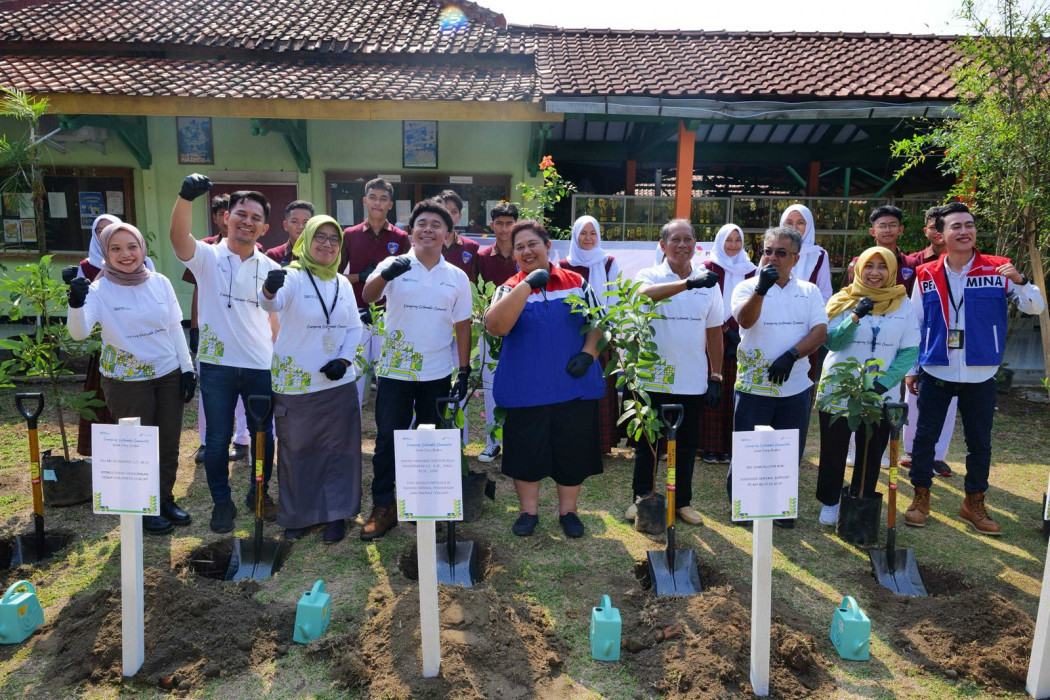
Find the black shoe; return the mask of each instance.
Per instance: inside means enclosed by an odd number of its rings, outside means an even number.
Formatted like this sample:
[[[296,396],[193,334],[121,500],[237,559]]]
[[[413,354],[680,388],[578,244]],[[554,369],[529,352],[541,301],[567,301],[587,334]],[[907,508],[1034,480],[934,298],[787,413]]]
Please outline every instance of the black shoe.
[[[731,454],[726,452],[721,454],[719,460],[721,463],[725,463],[727,464],[731,462]]]
[[[530,536],[535,529],[538,523],[538,515],[526,513],[522,512],[512,527],[513,534],[520,536]]]
[[[194,459],[196,464],[202,464],[205,460],[205,445],[201,445],[196,452]]]
[[[231,446],[229,453],[229,457],[230,461],[240,461],[245,459],[248,457],[249,449],[249,445],[241,445],[236,443]]]
[[[712,451],[705,451],[702,456],[702,462],[712,464],[718,463],[720,455]]]
[[[210,528],[213,532],[220,533],[227,533],[232,531],[234,526],[234,519],[238,513],[236,507],[231,500],[214,505],[210,523]]]
[[[326,544],[334,544],[339,542],[344,539],[346,533],[345,522],[344,518],[339,520],[331,521],[326,524],[323,535],[323,542]]]
[[[783,518],[781,519],[774,519],[773,524],[777,527],[784,529],[794,529],[795,527],[796,520],[788,518]]]
[[[953,475],[953,472],[950,466],[945,462],[940,460],[936,460],[933,465],[933,469],[935,474],[942,477],[949,477]]]
[[[143,516],[143,530],[146,534],[155,535],[161,535],[171,533],[174,529],[173,525],[167,518],[160,516]]]
[[[180,508],[174,500],[162,502],[160,508],[160,514],[175,526],[187,526],[192,522],[192,518],[187,512]]]
[[[305,527],[303,528],[286,528],[283,535],[283,540],[298,540],[307,534],[310,528]]]
[[[568,537],[577,538],[583,535],[585,530],[584,525],[575,512],[569,512],[559,517],[560,523],[564,532]]]

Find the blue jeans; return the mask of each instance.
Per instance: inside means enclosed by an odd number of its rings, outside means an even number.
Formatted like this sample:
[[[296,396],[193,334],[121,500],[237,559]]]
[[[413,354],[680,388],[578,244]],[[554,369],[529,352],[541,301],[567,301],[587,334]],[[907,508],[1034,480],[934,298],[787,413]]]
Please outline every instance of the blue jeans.
[[[776,430],[798,429],[798,459],[801,464],[806,444],[811,407],[811,392],[809,388],[793,396],[779,397],[764,396],[738,391],[735,392],[734,432],[747,432],[755,430],[756,426],[767,425]],[[727,494],[732,502],[732,463],[730,465],[726,481]]]
[[[260,395],[271,397],[271,374],[269,370],[251,369],[200,363],[200,390],[207,424],[204,461],[208,485],[214,504],[232,501],[229,479],[229,449],[234,426],[234,413],[238,397],[242,399],[245,407],[249,412],[249,428],[251,432],[251,454],[254,461],[256,436],[260,430],[265,434],[264,488],[268,488],[274,462],[274,443],[272,427],[272,410],[266,417],[261,426],[255,424],[250,412],[249,396]],[[249,491],[254,487],[254,468],[249,474]]]
[[[913,486],[931,488],[936,444],[941,432],[950,401],[954,396],[958,396],[958,412],[962,419],[965,441],[967,449],[964,489],[967,494],[982,494],[987,491],[991,456],[991,436],[997,395],[995,377],[979,383],[952,382],[940,380],[925,372],[919,375],[918,418],[912,450],[912,465],[908,476]]]

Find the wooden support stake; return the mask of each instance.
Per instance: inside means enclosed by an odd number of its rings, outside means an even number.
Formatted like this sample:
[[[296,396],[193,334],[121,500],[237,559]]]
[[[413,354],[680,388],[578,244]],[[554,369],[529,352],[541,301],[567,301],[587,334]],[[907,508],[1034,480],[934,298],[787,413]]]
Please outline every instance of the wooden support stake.
[[[675,200],[675,218],[690,219],[693,184],[696,132],[687,128],[685,121],[679,121],[678,136]]]
[[[121,530],[121,581],[122,629],[122,673],[124,677],[134,676],[141,668],[144,662],[144,585],[143,562],[143,532],[141,515],[123,514],[120,516]],[[119,420],[120,425],[141,425],[140,418],[124,418]]]
[[[417,556],[420,614],[423,677],[428,678],[436,677],[439,672],[441,656],[437,579],[436,570],[436,525],[434,520],[419,520],[417,524]]]

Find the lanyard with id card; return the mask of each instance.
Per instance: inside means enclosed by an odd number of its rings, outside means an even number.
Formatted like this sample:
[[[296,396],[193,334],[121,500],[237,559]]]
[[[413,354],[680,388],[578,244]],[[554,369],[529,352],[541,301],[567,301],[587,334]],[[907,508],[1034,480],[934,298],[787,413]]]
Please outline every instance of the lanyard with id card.
[[[947,333],[947,345],[948,349],[963,349],[964,345],[964,330],[949,327]],[[950,280],[948,276],[947,266],[945,264],[944,273],[947,292],[950,304],[955,313],[956,322],[958,322],[965,297],[961,298],[957,306],[953,294]]]
[[[331,330],[331,323],[330,316],[335,310],[339,296],[339,288],[338,279],[336,280],[335,293],[330,309],[326,306],[319,289],[309,269],[304,269],[314,289],[323,312],[326,322],[326,326],[325,331],[322,336],[322,350],[327,355],[331,355],[337,351],[334,335]]]

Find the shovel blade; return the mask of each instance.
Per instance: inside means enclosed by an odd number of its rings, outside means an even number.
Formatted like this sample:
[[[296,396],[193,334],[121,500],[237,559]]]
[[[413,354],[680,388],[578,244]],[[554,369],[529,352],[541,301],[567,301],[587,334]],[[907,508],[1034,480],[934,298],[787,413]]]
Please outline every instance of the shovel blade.
[[[48,563],[53,559],[54,552],[62,548],[64,544],[62,536],[46,536],[43,542],[43,552],[38,552],[38,539],[33,535],[17,535],[14,540],[9,568],[13,569],[23,565],[36,565]]]
[[[448,548],[444,545],[437,546],[436,557],[437,582],[444,584],[471,588],[478,579],[478,563],[477,548],[473,541],[455,541],[454,546],[454,552],[451,557]]]
[[[673,569],[669,564],[667,550],[648,551],[647,556],[651,581],[654,594],[658,597],[677,595],[697,595],[703,590],[698,572],[695,552],[691,549],[675,549]]]
[[[279,568],[279,558],[281,550],[281,542],[264,539],[257,555],[256,540],[240,538],[235,540],[229,566],[224,578],[228,581],[237,581],[250,579],[261,580],[268,578]]]
[[[882,549],[870,550],[869,555],[875,576],[879,584],[893,592],[902,595],[918,597],[924,597],[928,595],[918,570],[913,550],[897,548],[894,552],[894,566],[890,567],[886,551]]]

